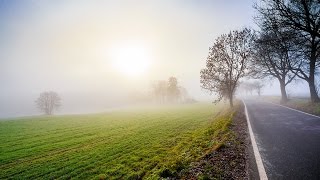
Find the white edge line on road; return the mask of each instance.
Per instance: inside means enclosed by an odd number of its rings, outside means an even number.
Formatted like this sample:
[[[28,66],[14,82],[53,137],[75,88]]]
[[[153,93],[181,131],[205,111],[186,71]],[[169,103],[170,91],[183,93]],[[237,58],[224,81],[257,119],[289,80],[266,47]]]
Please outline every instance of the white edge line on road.
[[[268,178],[262,161],[261,156],[259,152],[257,144],[252,130],[251,126],[247,109],[245,102],[242,100],[243,103],[245,108],[245,113],[247,121],[250,137],[252,143],[253,149],[254,154],[258,170],[259,176],[261,180],[268,180]]]
[[[274,103],[265,101],[265,102],[275,105],[283,107],[291,110],[305,114],[311,116],[318,118],[320,118],[320,116],[318,116],[304,112],[299,110],[295,109],[289,107]]]

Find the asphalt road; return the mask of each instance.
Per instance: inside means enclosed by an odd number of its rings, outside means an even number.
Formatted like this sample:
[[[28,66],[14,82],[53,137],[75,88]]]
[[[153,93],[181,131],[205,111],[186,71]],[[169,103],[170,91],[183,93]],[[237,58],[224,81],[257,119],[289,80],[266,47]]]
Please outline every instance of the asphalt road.
[[[248,99],[244,101],[246,105],[251,125],[268,179],[316,179],[320,179],[320,118],[309,115],[289,109],[273,104],[261,101]]]

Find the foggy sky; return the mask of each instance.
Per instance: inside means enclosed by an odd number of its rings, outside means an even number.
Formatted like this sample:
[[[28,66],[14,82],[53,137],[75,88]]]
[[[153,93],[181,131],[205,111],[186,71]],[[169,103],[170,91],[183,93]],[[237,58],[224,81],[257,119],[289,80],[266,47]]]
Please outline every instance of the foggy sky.
[[[254,13],[252,0],[231,1],[219,0],[203,0],[197,1],[187,0],[131,1],[127,0],[101,1],[62,0],[52,1],[28,0],[30,1],[1,0],[0,5],[0,78],[1,85],[0,94],[0,117],[38,114],[33,102],[42,91],[51,90],[58,92],[61,96],[63,105],[60,112],[67,113],[102,111],[107,108],[125,101],[125,94],[134,91],[147,92],[152,81],[157,80],[165,80],[171,76],[176,76],[180,84],[185,87],[194,98],[202,100],[211,99],[205,91],[201,90],[199,81],[200,69],[204,67],[209,48],[216,37],[231,30],[247,27],[254,27],[253,17]],[[152,57],[150,68],[140,77],[129,77],[114,70],[105,52],[112,46],[127,41],[134,41],[141,42],[146,45]],[[263,91],[267,94],[278,93],[278,88],[268,87]]]

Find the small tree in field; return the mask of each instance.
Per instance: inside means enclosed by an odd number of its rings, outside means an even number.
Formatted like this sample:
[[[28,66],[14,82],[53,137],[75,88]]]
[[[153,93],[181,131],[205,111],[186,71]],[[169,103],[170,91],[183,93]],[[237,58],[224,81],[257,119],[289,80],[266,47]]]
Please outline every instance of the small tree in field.
[[[214,102],[217,102],[224,98],[228,99],[231,107],[233,107],[233,102],[234,94],[240,78],[241,78],[248,74],[247,68],[248,68],[251,57],[252,52],[252,48],[254,41],[254,34],[248,29],[244,29],[239,31],[233,31],[227,34],[224,34],[217,38],[214,44],[210,49],[208,57],[206,63],[206,68],[202,69],[200,73],[200,80],[202,88],[208,90],[212,93],[216,93],[218,95],[218,99]]]
[[[35,101],[38,108],[47,115],[52,115],[54,111],[55,110],[59,108],[61,104],[61,99],[57,93],[52,91],[48,91],[50,92],[42,92],[36,101]]]

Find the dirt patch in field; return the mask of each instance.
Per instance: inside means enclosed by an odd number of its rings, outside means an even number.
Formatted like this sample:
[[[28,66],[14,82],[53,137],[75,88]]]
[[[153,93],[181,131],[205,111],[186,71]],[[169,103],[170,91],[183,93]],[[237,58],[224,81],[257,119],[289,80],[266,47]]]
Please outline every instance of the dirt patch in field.
[[[231,132],[231,138],[226,140],[224,144],[215,150],[208,153],[198,161],[191,164],[191,165],[187,172],[183,172],[180,177],[182,179],[248,179],[248,150],[249,141],[247,124],[246,117],[244,113],[244,107],[242,103],[236,107],[237,109],[232,121],[230,128]]]

